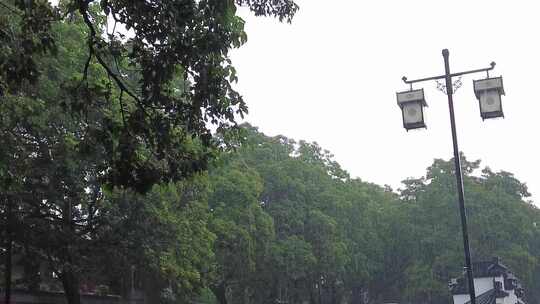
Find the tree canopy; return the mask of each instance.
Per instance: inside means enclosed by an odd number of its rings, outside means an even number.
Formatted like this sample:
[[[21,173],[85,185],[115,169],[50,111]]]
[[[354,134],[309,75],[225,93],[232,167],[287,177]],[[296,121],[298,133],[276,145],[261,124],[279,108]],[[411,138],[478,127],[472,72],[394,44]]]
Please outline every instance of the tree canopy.
[[[209,268],[213,255],[209,249],[179,254],[175,247],[188,239],[202,242],[199,248],[212,243],[214,236],[204,225],[185,234],[173,232],[181,226],[191,227],[192,222],[181,219],[180,214],[189,215],[192,209],[174,212],[182,199],[172,199],[161,190],[159,198],[152,199],[157,187],[174,191],[207,169],[209,163],[227,142],[215,135],[236,127],[236,120],[248,111],[241,96],[230,85],[238,79],[228,53],[231,48],[240,47],[247,39],[243,20],[236,15],[237,6],[246,6],[258,16],[276,16],[281,21],[290,21],[298,7],[290,0],[268,1],[114,1],[62,0],[54,5],[45,0],[8,0],[0,2],[0,144],[0,177],[4,238],[13,240],[18,253],[46,262],[61,281],[69,303],[79,303],[79,287],[89,269],[95,270],[102,251],[125,252],[121,242],[114,244],[103,231],[114,231],[118,222],[130,224],[124,217],[139,217],[145,214],[164,226],[162,233],[152,237],[145,229],[137,236],[122,234],[130,243],[144,245],[153,249],[139,252],[138,261],[157,256],[161,262],[146,264],[148,271],[158,273],[158,286],[167,283],[176,295],[189,295],[203,286],[202,268]],[[127,208],[117,209],[123,204],[117,192],[124,193],[135,202]],[[204,206],[195,213],[204,224],[208,215]],[[138,195],[146,194],[143,207],[137,208]],[[11,254],[11,240],[5,251]],[[123,256],[127,263],[138,262]],[[169,283],[174,279],[178,286]],[[190,233],[200,233],[198,238]]]
[[[298,7],[292,0],[253,1],[247,0],[214,1],[178,0],[171,1],[61,0],[57,7],[45,0],[11,0],[1,2],[0,39],[2,50],[0,57],[0,93],[7,96],[25,93],[51,74],[45,74],[43,62],[58,55],[59,49],[66,48],[77,55],[70,64],[61,66],[77,72],[55,82],[64,86],[63,94],[70,99],[66,110],[75,115],[87,117],[89,112],[97,112],[104,105],[109,107],[102,132],[87,132],[86,136],[104,144],[103,162],[108,166],[102,177],[109,185],[130,187],[140,192],[148,191],[156,183],[181,180],[191,174],[205,169],[219,143],[213,139],[211,129],[216,128],[220,132],[235,126],[236,120],[247,112],[247,106],[240,94],[231,87],[238,78],[229,56],[229,49],[240,47],[247,39],[243,20],[235,14],[238,6],[246,6],[257,15],[273,16],[290,22]],[[68,42],[57,29],[58,24],[79,29],[79,36]]]
[[[278,302],[323,304],[330,303],[413,302],[446,304],[452,302],[447,285],[449,279],[460,275],[463,262],[452,160],[436,159],[424,176],[404,181],[404,188],[396,191],[353,178],[334,161],[332,155],[314,143],[293,140],[283,136],[269,137],[244,124],[241,132],[244,142],[236,151],[223,152],[207,173],[180,183],[157,186],[145,194],[118,188],[104,192],[99,202],[99,212],[89,238],[79,236],[79,228],[71,229],[72,250],[77,262],[72,264],[82,281],[94,280],[108,284],[113,292],[122,294],[126,290],[125,280],[135,268],[135,284],[157,302],[180,303],[196,298],[205,303],[273,303]],[[473,260],[486,260],[498,255],[521,279],[527,291],[527,300],[533,304],[539,297],[536,287],[539,279],[540,210],[529,201],[526,186],[508,172],[494,172],[488,168],[481,168],[479,161],[469,161],[463,155],[464,176]],[[22,237],[32,235],[29,230],[17,236],[18,250],[22,254],[38,254],[49,249],[35,239]],[[46,227],[45,223],[54,223],[52,218],[32,221],[32,228]],[[58,261],[62,260],[61,252],[49,251]],[[31,219],[23,213],[17,213],[18,218]],[[32,278],[30,270],[27,282]]]

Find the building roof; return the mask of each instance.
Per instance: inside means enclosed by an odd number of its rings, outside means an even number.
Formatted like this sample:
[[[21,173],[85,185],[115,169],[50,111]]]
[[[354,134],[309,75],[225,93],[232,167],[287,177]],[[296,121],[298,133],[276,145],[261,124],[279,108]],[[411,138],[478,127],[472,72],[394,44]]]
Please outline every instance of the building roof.
[[[510,273],[509,272],[508,268],[500,262],[498,258],[495,258],[491,261],[485,261],[473,263],[473,273],[474,277],[495,277]]]
[[[473,270],[473,276],[476,278],[491,277],[495,277],[504,276],[505,278],[510,277],[515,278],[515,277],[504,264],[502,264],[498,258],[495,258],[490,261],[486,261],[474,262],[472,266]],[[464,275],[456,280],[456,284],[451,285],[450,288],[452,294],[468,294],[468,281],[464,273]]]
[[[476,297],[476,304],[495,304],[496,302],[496,298],[501,298],[505,297],[509,295],[507,292],[500,290],[492,289]],[[471,304],[470,300],[464,304]]]

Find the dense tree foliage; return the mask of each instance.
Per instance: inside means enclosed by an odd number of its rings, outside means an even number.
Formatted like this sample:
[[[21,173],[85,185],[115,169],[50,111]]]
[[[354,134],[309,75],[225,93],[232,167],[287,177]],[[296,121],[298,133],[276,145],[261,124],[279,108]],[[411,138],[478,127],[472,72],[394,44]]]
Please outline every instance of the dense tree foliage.
[[[470,162],[462,156],[467,211],[468,215],[473,259],[480,260],[489,260],[491,256],[498,256],[527,282],[530,282],[531,270],[538,266],[538,255],[530,246],[530,242],[539,236],[533,218],[538,216],[537,208],[525,200],[528,195],[525,185],[506,172],[493,173],[488,167],[480,171],[480,161]],[[462,262],[462,246],[458,208],[456,202],[454,172],[452,162],[438,159],[428,169],[424,178],[407,181],[406,188],[401,191],[402,198],[406,203],[410,219],[416,223],[414,239],[418,240],[410,248],[415,252],[415,261],[406,272],[421,278],[431,277],[434,284],[427,284],[425,279],[409,283],[414,290],[423,289],[425,294],[417,293],[411,298],[417,301],[421,298],[442,299],[447,296],[443,280],[450,277],[456,270],[451,267]],[[535,287],[529,283],[529,290],[534,293]]]
[[[118,190],[109,194],[101,210],[104,223],[96,234],[101,252],[96,255],[92,269],[95,274],[94,280],[101,280],[112,286],[117,293],[128,296],[130,291],[130,276],[135,275],[133,284],[144,291],[149,302],[156,303],[163,301],[184,302],[199,294],[204,287],[208,286],[215,270],[213,245],[216,237],[207,224],[210,218],[207,204],[209,192],[207,176],[201,175],[181,183],[156,186],[145,195],[126,190]]]
[[[237,6],[246,6],[257,15],[274,16],[289,22],[298,8],[291,0],[265,1],[117,1],[61,0],[53,4],[45,0],[8,0],[0,2],[0,174],[3,239],[14,240],[19,253],[48,263],[55,275],[60,278],[69,303],[78,303],[81,280],[105,249],[122,253],[120,244],[111,245],[103,231],[115,230],[118,221],[145,215],[164,225],[163,234],[121,235],[134,243],[157,249],[141,251],[137,258],[157,256],[161,262],[144,264],[159,274],[158,287],[166,283],[175,295],[188,295],[203,285],[200,271],[213,254],[203,250],[205,242],[213,240],[213,235],[204,226],[193,230],[199,237],[187,236],[198,244],[191,253],[178,254],[175,247],[185,241],[186,235],[173,234],[178,225],[190,225],[178,214],[174,219],[160,218],[177,207],[159,206],[168,196],[151,199],[156,187],[170,187],[189,180],[193,175],[203,171],[220,148],[228,143],[215,139],[210,130],[217,127],[217,134],[234,127],[237,119],[247,111],[246,104],[231,85],[237,78],[228,53],[231,48],[240,47],[246,40],[243,20],[236,15]],[[117,192],[128,192],[133,203],[127,209],[117,209],[123,202],[115,199]],[[137,194],[149,193],[141,207],[137,207]],[[5,246],[6,254],[12,252],[10,240]],[[207,214],[196,222],[206,223]],[[203,260],[197,262],[189,260],[196,256]],[[183,200],[173,200],[170,204],[179,204]],[[109,212],[121,212],[112,218]],[[157,242],[145,243],[148,238]],[[179,285],[171,284],[173,278]]]
[[[82,238],[75,245],[78,268],[86,270],[80,280],[95,280],[109,285],[114,292],[125,294],[131,269],[135,269],[135,284],[157,302],[180,303],[199,295],[198,300],[207,303],[339,303],[377,303],[387,301],[449,304],[451,300],[447,285],[449,279],[460,275],[463,257],[452,160],[435,160],[423,177],[403,181],[404,188],[396,191],[351,178],[333,159],[331,154],[314,143],[297,142],[282,136],[268,137],[246,124],[243,130],[244,143],[234,152],[223,153],[207,174],[180,183],[157,186],[145,194],[119,189],[104,192],[100,205],[100,217],[90,240]],[[474,261],[498,256],[520,277],[526,288],[529,303],[538,301],[537,285],[539,278],[540,211],[529,201],[526,187],[508,172],[494,172],[488,168],[481,169],[479,161],[471,162],[463,157],[467,203]],[[31,254],[48,248],[24,238],[17,240],[21,254]],[[23,251],[24,244],[33,244],[35,250]]]
[[[236,260],[229,258],[228,262],[245,261],[244,267],[253,267],[257,272],[231,275],[231,279],[218,281],[228,297],[221,296],[220,303],[272,303],[276,301],[292,303],[360,303],[389,301],[431,303],[449,303],[451,299],[448,289],[448,280],[461,274],[463,258],[459,216],[455,193],[455,180],[452,160],[435,160],[423,177],[404,181],[404,188],[397,191],[353,179],[332,159],[332,155],[314,143],[296,142],[283,136],[267,137],[246,125],[245,143],[238,151],[224,156],[216,177],[220,182],[219,202],[231,198],[228,205],[233,209],[237,200],[258,202],[260,209],[271,216],[274,235],[261,234],[261,238],[270,243],[270,249]],[[488,260],[497,255],[520,276],[529,292],[529,300],[533,303],[539,300],[535,283],[539,274],[538,229],[536,224],[540,217],[540,211],[529,201],[526,186],[507,172],[493,172],[488,168],[480,169],[480,161],[470,162],[462,155],[474,260]],[[250,209],[244,207],[244,215],[252,218]],[[244,219],[238,222],[244,225],[253,222]],[[236,284],[247,277],[249,282]],[[257,282],[262,282],[262,287],[257,289]],[[238,248],[230,248],[231,252],[237,252]],[[244,192],[244,198],[236,191]]]
[[[107,151],[102,160],[108,166],[101,179],[110,185],[131,187],[140,192],[148,191],[156,183],[181,180],[191,174],[205,169],[217,146],[210,129],[214,127],[220,132],[235,126],[237,117],[247,112],[247,107],[240,94],[233,89],[231,84],[237,80],[236,72],[229,57],[229,50],[240,46],[247,40],[243,21],[236,13],[237,6],[246,6],[257,15],[273,16],[290,21],[298,7],[290,0],[269,0],[261,1],[239,0],[176,0],[172,1],[76,0],[61,0],[57,7],[44,0],[2,0],[0,15],[0,95],[28,94],[27,90],[51,75],[43,67],[43,60],[56,54],[63,47],[79,54],[66,68],[75,70],[78,74],[70,75],[69,82],[59,80],[55,82],[64,86],[63,93],[72,95],[66,111],[78,115],[98,110],[104,105],[116,104],[108,110],[120,120],[106,119],[105,133],[86,132],[86,137],[105,142]],[[66,44],[65,38],[56,31],[55,27],[58,23],[79,29],[84,37],[78,37],[77,46]],[[97,77],[93,65],[106,77]],[[193,140],[201,143],[193,147]]]

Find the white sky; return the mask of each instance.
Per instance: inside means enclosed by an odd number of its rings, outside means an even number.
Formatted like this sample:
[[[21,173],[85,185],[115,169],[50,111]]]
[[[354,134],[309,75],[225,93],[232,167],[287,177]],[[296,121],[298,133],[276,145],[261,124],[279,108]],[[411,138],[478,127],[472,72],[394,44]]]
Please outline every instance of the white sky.
[[[337,161],[354,176],[367,181],[399,187],[402,179],[422,176],[435,157],[449,159],[453,155],[446,95],[436,89],[436,82],[419,83],[415,88],[424,88],[429,106],[426,111],[427,130],[407,132],[402,127],[401,114],[394,93],[408,88],[401,80],[402,75],[412,79],[443,74],[444,68],[441,50],[448,47],[452,72],[488,67],[491,60],[498,63],[491,76],[503,75],[506,94],[502,101],[506,119],[482,121],[472,87],[472,80],[485,77],[485,73],[465,76],[462,80],[464,84],[454,95],[460,149],[470,159],[481,159],[484,166],[509,171],[528,186],[537,205],[540,197],[540,147],[537,134],[540,130],[539,75],[540,34],[539,1],[476,1],[456,0],[452,1],[420,0],[397,1],[319,0],[296,0],[301,7],[292,24],[280,24],[276,20],[253,17],[243,10],[249,41],[232,55],[239,75],[238,88],[251,108],[247,120],[268,135],[282,134],[291,138],[315,141],[334,154]]]

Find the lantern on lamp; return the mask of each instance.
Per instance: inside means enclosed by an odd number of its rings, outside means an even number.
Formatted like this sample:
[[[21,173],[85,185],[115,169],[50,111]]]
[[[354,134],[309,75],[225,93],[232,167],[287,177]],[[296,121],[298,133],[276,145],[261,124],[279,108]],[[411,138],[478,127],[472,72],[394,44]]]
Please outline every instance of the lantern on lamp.
[[[473,85],[475,94],[479,102],[480,112],[482,119],[487,119],[500,117],[504,117],[501,100],[501,95],[505,95],[502,77],[497,77],[493,78],[489,78],[480,80],[474,80]]]
[[[402,111],[403,123],[404,128],[408,131],[412,129],[426,128],[426,125],[424,121],[423,108],[427,106],[424,96],[424,92],[423,88],[418,90],[412,90],[401,92],[396,93],[397,98],[397,102]]]

